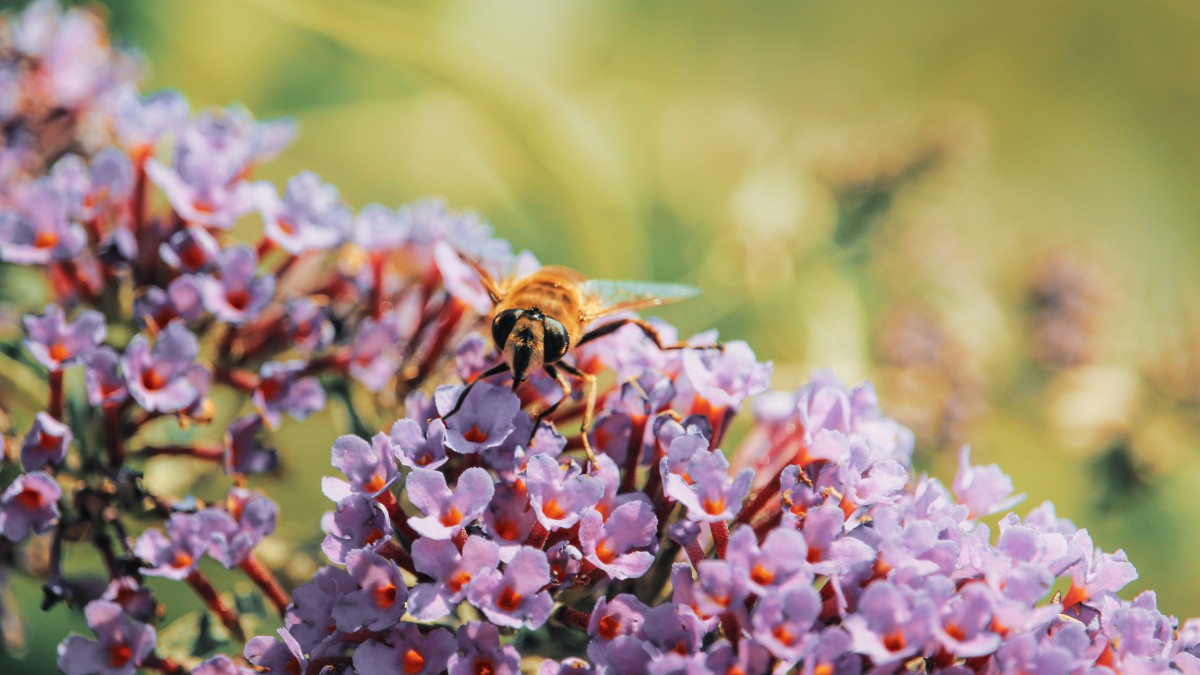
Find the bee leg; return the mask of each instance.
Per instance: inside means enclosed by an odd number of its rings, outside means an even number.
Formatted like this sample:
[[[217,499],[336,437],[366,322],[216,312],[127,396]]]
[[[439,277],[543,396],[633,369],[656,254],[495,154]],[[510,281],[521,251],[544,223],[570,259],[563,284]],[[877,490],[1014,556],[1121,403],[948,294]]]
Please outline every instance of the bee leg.
[[[503,362],[473,377],[466,385],[460,394],[452,410],[442,416],[442,420],[447,420],[458,412],[464,403],[467,396],[477,382],[484,378],[508,371],[508,364]]]
[[[581,429],[582,442],[586,453],[593,467],[598,467],[598,463],[588,437],[588,431],[591,426],[596,404],[597,386],[595,376],[584,372],[569,364],[561,363],[558,365],[565,371],[584,380],[587,391],[587,399]]]
[[[541,412],[535,417],[533,426],[530,436],[530,442],[531,442],[543,420],[555,412],[569,397],[572,390],[569,382],[563,374],[561,373],[552,365],[547,364],[544,367],[545,372],[552,376],[559,385],[562,390],[562,398],[561,398]]]
[[[629,317],[606,323],[585,334],[576,345],[576,347],[594,339],[606,336],[626,325],[635,325],[648,337],[653,340],[660,350],[676,350],[688,348],[705,349],[714,349],[723,350],[723,346],[719,343],[714,345],[692,345],[686,342],[665,343],[662,337],[654,326],[645,320]]]

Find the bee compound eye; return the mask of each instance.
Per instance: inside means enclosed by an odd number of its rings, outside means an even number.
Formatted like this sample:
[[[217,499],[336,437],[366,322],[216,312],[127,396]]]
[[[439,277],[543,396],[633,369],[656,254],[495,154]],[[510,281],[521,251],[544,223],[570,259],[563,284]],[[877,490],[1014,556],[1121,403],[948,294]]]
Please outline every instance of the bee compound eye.
[[[494,318],[492,324],[492,336],[497,349],[503,350],[508,337],[511,332],[516,321],[522,314],[524,310],[516,309],[510,309],[498,313]]]
[[[545,317],[544,322],[543,350],[545,363],[550,363],[560,360],[566,353],[569,347],[569,336],[560,322],[550,317]]]

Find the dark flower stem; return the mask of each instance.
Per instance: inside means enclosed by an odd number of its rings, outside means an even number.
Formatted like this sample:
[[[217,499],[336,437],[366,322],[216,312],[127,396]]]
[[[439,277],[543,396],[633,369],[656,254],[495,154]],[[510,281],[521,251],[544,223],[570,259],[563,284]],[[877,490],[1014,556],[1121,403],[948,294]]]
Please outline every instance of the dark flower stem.
[[[384,490],[381,494],[375,497],[375,501],[384,507],[387,511],[394,527],[400,530],[401,533],[411,541],[415,541],[419,536],[408,522],[408,517],[398,502],[394,494],[388,490]]]
[[[205,603],[211,612],[218,618],[234,639],[241,643],[245,643],[245,635],[240,623],[239,617],[235,610],[225,604],[212,584],[199,570],[195,570],[186,578],[187,582]]]
[[[576,627],[587,632],[591,619],[591,613],[575,609],[566,605],[561,605],[558,615],[559,620],[568,625]]]
[[[64,377],[62,369],[58,370],[53,370],[49,372],[49,390],[48,413],[57,420],[61,422],[64,421]]]
[[[105,404],[103,408],[104,422],[106,434],[108,459],[110,466],[115,468],[120,467],[124,464],[125,459],[124,440],[121,427],[121,408],[119,404]]]
[[[400,544],[393,540],[389,540],[377,549],[376,548],[375,553],[396,563],[398,566],[415,575],[416,571],[411,556]]]
[[[276,608],[282,618],[285,614],[291,601],[287,593],[280,584],[272,572],[265,566],[251,553],[241,562],[240,567],[272,603]]]
[[[720,624],[725,636],[736,649],[740,639],[740,624],[734,612],[730,611],[726,611],[720,615]]]
[[[535,521],[532,528],[527,544],[529,546],[540,549],[544,547],[549,533],[545,527],[538,521]]]
[[[698,541],[694,540],[685,546],[685,551],[693,567],[697,567],[699,562],[705,559],[706,557],[704,552]]]
[[[717,554],[719,558],[724,559],[729,541],[730,535],[728,525],[723,521],[710,522],[710,530],[712,534]]]
[[[141,664],[143,668],[163,673],[169,675],[181,675],[186,672],[183,666],[169,658],[159,656],[158,654],[153,652],[145,658]]]
[[[135,452],[137,456],[145,458],[164,456],[185,456],[203,460],[220,462],[224,460],[224,449],[214,444],[197,444],[193,445],[178,445],[148,446],[140,449]]]

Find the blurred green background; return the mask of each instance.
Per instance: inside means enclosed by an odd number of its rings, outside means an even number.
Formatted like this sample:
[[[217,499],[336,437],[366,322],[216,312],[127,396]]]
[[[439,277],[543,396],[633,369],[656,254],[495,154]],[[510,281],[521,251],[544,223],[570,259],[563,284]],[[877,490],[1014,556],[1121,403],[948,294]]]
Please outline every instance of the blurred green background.
[[[703,288],[703,298],[662,310],[687,333],[717,326],[725,339],[748,339],[761,357],[776,362],[775,388],[799,386],[814,368],[833,367],[845,381],[875,380],[886,410],[917,431],[917,466],[950,481],[959,445],[970,442],[976,462],[999,463],[1029,497],[1020,513],[1048,498],[1108,550],[1124,548],[1142,575],[1123,595],[1155,587],[1162,609],[1182,617],[1200,615],[1200,539],[1194,533],[1200,514],[1200,201],[1200,5],[1180,0],[1131,5],[1115,1],[916,3],[450,1],[393,3],[371,0],[132,0],[105,3],[117,40],[146,54],[149,89],[177,87],[198,107],[240,101],[261,117],[293,115],[301,124],[300,140],[262,174],[279,182],[306,168],[335,183],[354,206],[441,195],[455,208],[477,210],[517,247],[596,276],[681,281]],[[280,441],[290,455],[322,458],[293,469],[282,538],[312,533],[324,504],[312,499],[335,428],[320,420],[286,426]]]

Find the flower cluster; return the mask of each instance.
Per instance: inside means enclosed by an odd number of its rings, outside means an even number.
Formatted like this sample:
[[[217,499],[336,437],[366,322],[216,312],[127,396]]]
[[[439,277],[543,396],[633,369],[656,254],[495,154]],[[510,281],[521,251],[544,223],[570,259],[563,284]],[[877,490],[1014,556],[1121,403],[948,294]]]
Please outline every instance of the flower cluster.
[[[1127,602],[1116,595],[1137,573],[1122,552],[1105,553],[1047,502],[1023,517],[1003,515],[995,535],[983,519],[1007,512],[1020,499],[997,466],[973,466],[965,449],[951,487],[911,471],[912,434],[883,413],[869,384],[849,389],[824,372],[798,391],[767,393],[770,370],[745,343],[695,336],[684,349],[665,350],[638,325],[623,326],[568,353],[576,384],[604,373],[595,424],[579,429],[587,405],[545,373],[513,388],[509,374],[486,375],[503,357],[484,335],[492,304],[470,259],[497,276],[537,269],[533,256],[515,253],[475,216],[448,212],[439,202],[352,210],[316,173],[301,173],[280,189],[251,179],[256,166],[280,152],[295,132],[290,122],[259,122],[238,107],[192,114],[182,95],[137,93],[130,59],[110,50],[95,17],[42,0],[9,23],[0,60],[0,112],[18,140],[0,150],[0,262],[44,270],[53,302],[25,316],[21,366],[45,374],[44,409],[34,410],[6,456],[0,527],[4,546],[49,544],[46,601],[81,607],[95,639],[71,635],[58,648],[63,672],[334,673],[515,673],[534,655],[541,673],[860,673],[917,669],[956,672],[1200,672],[1200,622],[1179,623],[1158,611],[1151,591]],[[320,412],[332,397],[345,402],[352,425],[331,447],[332,474],[321,483],[331,508],[319,524],[326,564],[289,592],[255,551],[281,518],[259,477],[285,461],[266,437],[282,425]],[[157,640],[161,611],[145,577],[183,581],[222,625],[229,654],[169,652]],[[230,484],[213,501],[152,492],[140,469],[164,455],[220,466]],[[246,575],[283,619],[277,633],[247,638],[241,612],[201,569],[206,560]],[[104,562],[108,585],[93,590],[68,576],[62,562],[66,544],[94,544]],[[735,447],[725,435],[742,408],[752,408],[753,426]],[[231,232],[237,222],[262,229],[254,245],[239,243]],[[660,337],[674,343],[675,329],[657,322]]]

